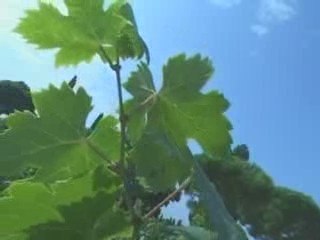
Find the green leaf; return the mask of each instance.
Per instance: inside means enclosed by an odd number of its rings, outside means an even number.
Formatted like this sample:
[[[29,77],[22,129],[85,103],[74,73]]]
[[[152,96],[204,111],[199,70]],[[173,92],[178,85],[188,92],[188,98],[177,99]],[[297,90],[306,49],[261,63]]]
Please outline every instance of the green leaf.
[[[92,133],[89,138],[90,143],[96,143],[96,147],[102,151],[103,155],[104,156],[108,159],[112,161],[118,161],[120,158],[120,133],[117,126],[119,122],[118,120],[111,116],[107,116],[100,121],[99,122],[97,126]]]
[[[229,132],[232,128],[230,123],[224,115],[229,105],[228,101],[218,92],[214,91],[203,94],[201,90],[210,78],[212,74],[213,70],[210,60],[206,58],[202,58],[198,55],[187,59],[185,55],[179,55],[169,60],[168,64],[163,68],[163,86],[157,95],[155,92],[152,76],[145,63],[140,65],[137,72],[134,72],[125,87],[134,97],[135,104],[128,111],[132,111],[139,109],[148,104],[154,105],[146,109],[142,114],[153,115],[162,119],[163,127],[170,130],[177,141],[186,143],[188,139],[192,138],[198,141],[199,143],[207,153],[223,155],[229,152],[232,141]]]
[[[139,66],[138,64],[138,70],[132,73],[127,83],[124,84],[124,86],[129,93],[131,93],[131,94],[138,103],[141,102],[145,101],[149,96],[156,93],[156,90],[153,81],[153,77],[151,72],[146,64],[142,62]]]
[[[147,63],[151,62],[150,61],[150,55],[149,50],[145,42],[139,34],[138,32],[138,28],[131,5],[127,3],[125,3],[120,7],[119,11],[121,15],[122,16],[130,22],[132,23],[132,26],[129,25],[124,28],[121,33],[118,42],[118,50],[120,54],[123,58],[134,58],[136,55],[139,59],[140,58],[145,54]]]
[[[91,135],[87,137],[87,130],[85,125],[86,119],[91,109],[91,99],[82,88],[75,93],[65,82],[60,89],[52,86],[47,90],[34,94],[34,100],[38,116],[25,112],[18,112],[9,116],[7,120],[7,125],[9,129],[0,135],[0,150],[1,154],[0,165],[0,175],[5,176],[10,176],[17,175],[28,167],[32,167],[38,169],[36,178],[49,182],[74,176],[88,171],[102,162],[116,160],[115,153],[116,149],[112,149],[119,140],[118,135],[115,131],[115,122],[109,118],[103,121]],[[99,149],[99,146],[105,146],[103,151]],[[101,136],[106,136],[106,139],[102,139]]]
[[[99,0],[64,0],[68,11],[68,15],[64,15],[56,8],[52,4],[41,2],[39,4],[39,9],[35,10],[28,10],[25,17],[23,17],[15,31],[19,33],[30,43],[35,44],[41,49],[59,49],[56,55],[56,66],[67,65],[76,65],[83,61],[89,62],[97,53],[105,62],[107,60],[102,50],[103,49],[111,61],[115,61],[118,53],[123,58],[131,57],[132,58],[136,57],[141,58],[143,54],[147,51],[143,44],[144,43],[137,31],[136,25],[129,21],[133,19],[123,8],[130,8],[130,5],[124,1],[115,1],[106,11],[103,7],[103,1]],[[122,40],[125,36],[130,37],[130,41],[124,42],[134,49],[130,53],[124,50]]]
[[[75,240],[101,240],[118,235],[123,231],[124,234],[129,232],[130,226],[125,216],[118,211],[118,212],[112,209],[116,199],[114,194],[102,193],[103,192],[97,194],[94,198],[84,198],[81,202],[75,203],[69,206],[62,206],[58,208],[64,221],[53,221],[32,227],[28,232],[30,235],[30,239],[37,240],[41,240],[45,239],[50,240],[62,239]]]
[[[2,240],[2,236],[11,235],[22,231],[32,225],[51,220],[63,220],[59,213],[55,210],[53,196],[51,192],[42,184],[38,183],[20,183],[14,185],[9,188],[10,195],[0,198],[0,235]]]
[[[68,206],[83,201],[84,198],[89,199],[94,199],[99,192],[103,192],[107,197],[112,196],[110,201],[114,199],[114,193],[119,190],[120,183],[119,179],[109,171],[105,169],[101,173],[102,166],[79,177],[70,179],[46,186],[41,183],[34,183],[25,181],[14,183],[6,190],[4,196],[0,198],[0,237],[10,237],[20,232],[22,233],[31,227],[53,221],[62,223],[65,220],[63,215],[59,210],[61,206]],[[113,205],[108,206],[110,209]]]
[[[3,236],[0,234],[1,239],[6,240],[28,240],[28,238],[27,234],[23,233],[14,233],[9,235]]]
[[[146,120],[145,109],[143,108],[138,109],[136,108],[137,104],[136,104],[135,100],[131,99],[131,100],[126,101],[124,105],[125,112],[129,117],[129,121],[127,121],[127,134],[129,139],[130,137],[130,142],[135,143],[141,138],[144,129],[146,124]]]
[[[153,77],[151,72],[146,64],[142,63],[138,67],[137,71],[132,73],[127,83],[124,84],[124,86],[129,93],[131,93],[134,98],[126,102],[125,107],[125,112],[129,115],[129,120],[127,124],[128,130],[128,134],[132,142],[136,143],[141,136],[143,132],[146,122],[146,113],[152,104],[152,98],[156,96],[156,90],[153,81]]]
[[[182,182],[190,173],[190,163],[188,163],[180,153],[168,135],[159,128],[150,128],[152,127],[146,129],[145,134],[138,143],[130,157],[137,166],[136,170],[138,175],[146,179],[146,184],[156,192],[161,192],[166,190],[169,188],[174,188],[177,182]]]
[[[162,103],[166,104],[169,112],[164,116],[166,128],[170,128],[178,141],[185,141],[190,138],[192,138],[199,142],[205,151],[211,154],[224,154],[229,151],[229,146],[231,143],[231,138],[229,132],[232,126],[223,114],[229,106],[228,102],[222,95],[215,91],[204,94],[200,91],[211,77],[213,70],[211,61],[207,58],[201,58],[200,54],[187,59],[185,55],[180,55],[170,59],[168,63],[163,70],[163,85],[158,96],[163,99]]]
[[[134,98],[125,106],[129,116],[128,131],[130,139],[136,146],[132,153],[132,161],[136,163],[138,171],[154,189],[162,189],[174,187],[176,183],[183,180],[182,176],[186,177],[186,173],[190,172],[190,162],[184,160],[177,154],[176,145],[186,145],[189,138],[193,138],[198,142],[208,154],[223,155],[229,153],[232,140],[229,133],[231,129],[231,125],[224,115],[225,112],[229,105],[226,99],[222,95],[215,91],[203,94],[201,89],[211,76],[213,69],[210,61],[206,58],[202,58],[198,55],[187,59],[185,55],[180,55],[169,60],[168,64],[163,68],[163,85],[158,94],[155,90],[151,73],[146,64],[141,64],[136,72],[132,74],[125,86]],[[154,152],[159,148],[163,148],[155,157]],[[149,172],[147,166],[153,166]],[[138,127],[139,131],[131,128]],[[158,175],[153,173],[158,171]]]
[[[203,228],[194,226],[187,226],[189,227],[183,226],[169,226],[167,228],[173,231],[179,232],[180,233],[184,236],[186,240],[200,240],[198,239],[205,240],[215,240],[217,239],[215,234]]]
[[[94,21],[95,19],[92,15],[96,13],[103,13],[103,8],[104,0],[64,0],[65,5],[66,5],[68,10],[69,16],[81,18],[81,16],[85,16],[88,17],[92,16],[92,19],[89,19],[89,21]]]

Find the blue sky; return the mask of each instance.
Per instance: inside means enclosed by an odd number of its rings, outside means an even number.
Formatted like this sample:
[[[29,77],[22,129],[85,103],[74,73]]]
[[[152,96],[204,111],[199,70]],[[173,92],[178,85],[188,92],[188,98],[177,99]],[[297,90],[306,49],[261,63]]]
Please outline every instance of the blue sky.
[[[213,59],[216,70],[213,80],[205,89],[217,89],[225,94],[232,104],[227,114],[234,125],[233,136],[235,143],[247,143],[250,148],[252,160],[262,167],[271,176],[277,184],[290,187],[313,196],[316,201],[320,202],[319,174],[320,164],[320,148],[318,140],[320,133],[320,70],[320,16],[318,12],[320,1],[286,0],[157,0],[150,1],[134,0],[132,1],[140,31],[151,49],[151,67],[160,85],[161,67],[170,56],[183,52],[191,55],[199,52]],[[26,8],[36,6],[37,0],[0,0],[0,79],[24,80],[35,90],[44,88],[50,83],[58,84],[63,80],[70,79],[75,73],[79,76],[80,82],[92,95],[96,106],[95,113],[102,111],[113,112],[117,101],[113,93],[115,89],[115,82],[111,73],[106,71],[104,67],[97,59],[90,65],[82,64],[76,68],[54,68],[54,51],[39,51],[27,44],[11,31]]]

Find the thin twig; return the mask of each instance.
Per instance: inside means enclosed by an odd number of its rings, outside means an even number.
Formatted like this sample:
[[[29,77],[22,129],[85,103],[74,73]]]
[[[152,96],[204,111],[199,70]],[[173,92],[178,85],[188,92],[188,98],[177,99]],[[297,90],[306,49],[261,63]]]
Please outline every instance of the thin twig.
[[[172,199],[179,193],[185,189],[191,182],[191,177],[188,177],[176,190],[171,193],[164,199],[159,203],[142,218],[145,219],[152,217],[163,205],[164,205]]]

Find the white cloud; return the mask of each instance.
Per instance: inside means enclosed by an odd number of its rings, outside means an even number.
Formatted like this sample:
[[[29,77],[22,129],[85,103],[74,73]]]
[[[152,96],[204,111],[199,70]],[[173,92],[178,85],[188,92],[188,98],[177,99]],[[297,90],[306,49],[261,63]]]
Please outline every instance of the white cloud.
[[[269,31],[269,30],[266,26],[262,25],[256,24],[251,26],[251,30],[259,36],[263,36],[267,34]]]
[[[258,19],[257,23],[251,26],[251,30],[256,34],[260,36],[266,35],[269,31],[270,27],[273,25],[279,24],[290,20],[297,14],[296,7],[296,0],[260,0],[260,5],[258,11]]]
[[[261,0],[261,2],[259,12],[259,20],[266,23],[271,22],[281,22],[289,20],[296,14],[296,12],[293,0]]]
[[[240,4],[242,0],[210,0],[211,3],[220,7],[227,8]]]

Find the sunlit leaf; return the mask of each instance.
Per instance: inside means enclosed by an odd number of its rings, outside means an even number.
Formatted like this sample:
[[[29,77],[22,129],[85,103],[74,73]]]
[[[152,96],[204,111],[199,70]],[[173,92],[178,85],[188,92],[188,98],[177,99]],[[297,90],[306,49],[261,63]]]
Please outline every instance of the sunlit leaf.
[[[146,64],[141,64],[136,72],[133,73],[125,85],[126,88],[134,98],[127,104],[127,111],[129,115],[128,131],[130,139],[136,144],[136,148],[133,150],[132,159],[137,165],[138,172],[143,169],[143,174],[155,189],[169,187],[174,187],[176,183],[183,180],[182,176],[186,177],[186,173],[190,172],[190,165],[176,154],[175,144],[179,144],[186,145],[189,138],[196,140],[208,154],[223,155],[227,154],[230,150],[231,139],[230,135],[231,125],[224,115],[225,112],[229,105],[226,99],[219,93],[215,91],[202,94],[201,90],[205,84],[210,78],[213,72],[213,68],[211,62],[206,58],[202,58],[198,55],[187,59],[185,55],[179,55],[169,60],[168,64],[163,68],[163,85],[159,92],[156,92],[153,82],[152,76]],[[161,146],[167,148],[162,154],[158,153],[156,159],[154,156],[155,149],[159,149],[160,143],[161,141]],[[147,172],[146,165],[154,167]],[[131,129],[138,126],[139,131]],[[150,139],[163,139],[160,141]],[[158,137],[155,135],[159,133]],[[153,174],[157,172],[160,174]]]
[[[40,183],[22,182],[14,183],[11,187],[7,189],[4,195],[0,200],[0,236],[9,238],[20,232],[25,232],[29,229],[38,228],[34,226],[50,224],[47,222],[54,222],[60,226],[65,224],[66,217],[61,209],[67,208],[73,210],[83,202],[90,201],[99,201],[101,195],[105,201],[110,203],[103,207],[102,205],[92,206],[92,209],[101,208],[101,214],[104,214],[104,210],[112,209],[113,203],[115,197],[114,193],[118,190],[120,183],[118,178],[109,171],[104,171],[105,180],[96,182],[98,175],[101,175],[98,170],[92,171],[82,176],[53,184],[48,187]],[[86,217],[90,216],[90,213],[82,214],[79,212],[74,215],[75,219],[81,216]],[[48,239],[50,235],[50,229],[45,229]],[[87,225],[87,221],[83,221],[83,225]],[[86,227],[89,229],[92,225]],[[68,232],[72,230],[70,228]],[[75,228],[73,231],[77,231]]]
[[[32,227],[28,232],[30,234],[30,238],[36,240],[41,240],[45,239],[50,240],[62,239],[75,240],[85,240],[89,239],[96,240],[102,240],[108,237],[119,235],[123,230],[126,234],[130,228],[129,223],[125,216],[119,212],[114,211],[113,208],[116,198],[113,194],[103,193],[98,193],[94,198],[85,198],[80,202],[67,206],[59,206],[58,209],[64,221],[52,221]]]
[[[41,49],[58,49],[56,56],[56,65],[76,65],[83,61],[89,62],[96,54],[100,55],[103,60],[107,61],[105,54],[107,54],[109,59],[115,62],[117,57],[126,58],[141,58],[144,53],[148,53],[144,42],[138,33],[135,21],[129,4],[124,1],[116,1],[107,9],[102,8],[104,1],[98,0],[90,0],[86,1],[80,0],[64,0],[68,11],[68,15],[64,15],[53,5],[48,3],[40,2],[38,10],[28,10],[25,17],[22,19],[16,29],[28,42],[36,45]]]
[[[28,167],[32,167],[38,169],[36,178],[46,181],[52,181],[78,175],[91,169],[102,162],[116,160],[116,146],[119,141],[119,134],[116,133],[115,124],[110,117],[102,122],[92,134],[87,137],[86,120],[91,108],[91,99],[81,87],[76,93],[65,83],[60,89],[52,86],[47,90],[34,94],[34,100],[38,116],[25,112],[18,112],[9,116],[7,120],[7,125],[9,129],[0,135],[0,150],[1,154],[0,163],[0,175],[5,176],[10,176],[17,175]],[[98,151],[101,144],[105,144],[103,151]],[[107,137],[102,140],[101,135]]]

